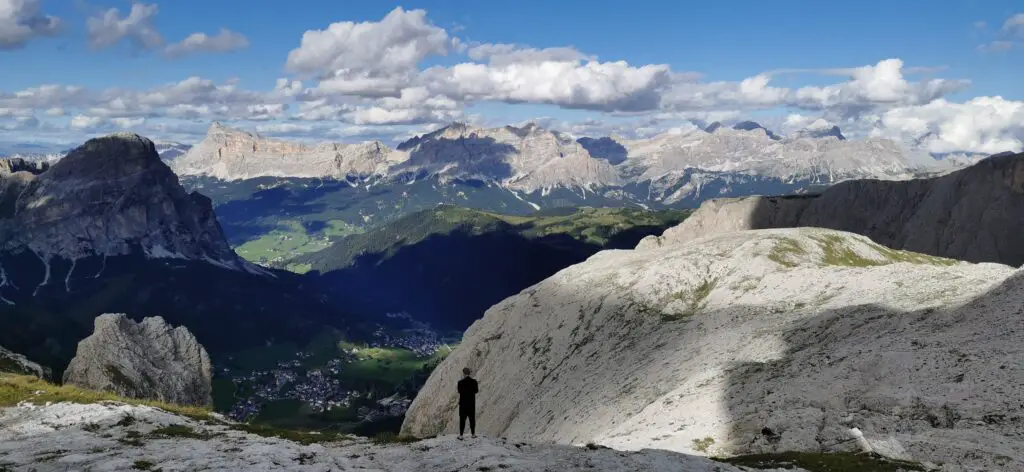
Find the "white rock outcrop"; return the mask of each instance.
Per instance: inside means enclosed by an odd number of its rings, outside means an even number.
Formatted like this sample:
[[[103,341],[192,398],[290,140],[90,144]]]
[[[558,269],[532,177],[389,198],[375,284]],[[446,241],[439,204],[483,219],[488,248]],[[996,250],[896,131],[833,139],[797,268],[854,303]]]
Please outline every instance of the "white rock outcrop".
[[[125,397],[155,400],[177,404],[207,406],[212,405],[212,365],[206,350],[184,326],[172,328],[160,317],[148,317],[137,323],[123,314],[105,314],[96,318],[94,332],[79,343],[75,358],[70,363],[64,373],[64,382],[96,390],[109,391]]]
[[[635,472],[642,471],[675,472],[741,472],[740,468],[702,458],[663,451],[622,452],[609,449],[590,450],[578,447],[515,442],[494,438],[482,438],[459,441],[450,436],[408,444],[377,445],[365,439],[351,438],[335,443],[305,445],[281,439],[257,436],[233,429],[230,425],[218,422],[200,422],[152,408],[108,402],[84,405],[63,403],[44,406],[22,405],[0,411],[0,469],[44,472],[76,470],[138,470],[143,469],[171,471],[309,471],[314,472],[363,470],[385,472],[449,472],[454,470],[528,472],[551,470],[570,472],[581,471]]]
[[[1021,324],[1024,301],[1024,273],[999,264],[973,264],[889,249],[861,236],[817,227],[731,232],[643,250],[605,250],[492,307],[466,333],[460,346],[435,370],[407,413],[402,433],[424,436],[457,431],[455,384],[463,367],[472,368],[481,387],[477,400],[477,428],[485,434],[569,443],[595,442],[619,449],[657,448],[689,453],[722,455],[782,451],[871,451],[895,458],[945,464],[948,470],[1024,470],[1024,328]]]

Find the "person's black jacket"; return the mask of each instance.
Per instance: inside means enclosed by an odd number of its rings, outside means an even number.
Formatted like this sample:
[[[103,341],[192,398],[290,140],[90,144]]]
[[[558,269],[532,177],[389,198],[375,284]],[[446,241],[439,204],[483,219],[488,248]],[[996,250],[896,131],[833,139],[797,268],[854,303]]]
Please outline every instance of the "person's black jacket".
[[[459,394],[459,406],[471,406],[475,405],[475,396],[478,391],[478,384],[476,380],[469,377],[465,377],[459,381],[457,385]]]

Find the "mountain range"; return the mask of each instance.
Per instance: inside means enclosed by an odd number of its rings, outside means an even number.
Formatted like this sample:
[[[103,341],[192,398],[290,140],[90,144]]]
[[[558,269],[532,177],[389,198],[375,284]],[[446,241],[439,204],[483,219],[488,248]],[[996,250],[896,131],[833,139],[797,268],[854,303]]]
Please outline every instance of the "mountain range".
[[[787,194],[813,192],[843,180],[860,179],[898,180],[942,174],[975,162],[971,159],[936,159],[885,139],[850,140],[825,123],[816,123],[792,137],[781,137],[752,121],[728,127],[715,123],[703,129],[676,130],[645,139],[625,139],[621,137],[577,138],[533,124],[484,129],[459,122],[413,138],[391,148],[379,141],[351,144],[331,143],[309,144],[265,137],[214,123],[204,139],[190,148],[178,145],[164,154],[186,188],[209,195],[232,245],[239,246],[249,242],[261,245],[285,228],[302,227],[306,230],[285,234],[320,239],[333,234],[316,228],[344,228],[343,232],[362,231],[439,204],[468,207],[490,212],[525,215],[540,209],[567,207],[694,208],[707,199],[734,196]]]
[[[431,177],[441,182],[479,181],[497,185],[514,193],[545,195],[558,188],[628,200],[615,192],[633,186],[648,186],[655,190],[647,195],[631,195],[638,202],[670,204],[717,195],[700,191],[708,177],[758,178],[777,181],[781,185],[828,184],[852,178],[900,179],[943,167],[943,163],[887,139],[846,140],[838,128],[817,124],[799,132],[792,138],[784,138],[749,120],[728,128],[715,123],[704,129],[677,130],[649,138],[628,140],[616,137],[575,139],[564,133],[544,129],[532,122],[520,127],[480,128],[458,122],[409,140],[392,149],[378,141],[355,144],[328,143],[309,145],[268,138],[213,123],[206,137],[171,164],[177,173],[184,176],[208,176],[230,181],[264,177],[331,178],[365,183],[404,182]],[[713,189],[726,194],[730,189]]]

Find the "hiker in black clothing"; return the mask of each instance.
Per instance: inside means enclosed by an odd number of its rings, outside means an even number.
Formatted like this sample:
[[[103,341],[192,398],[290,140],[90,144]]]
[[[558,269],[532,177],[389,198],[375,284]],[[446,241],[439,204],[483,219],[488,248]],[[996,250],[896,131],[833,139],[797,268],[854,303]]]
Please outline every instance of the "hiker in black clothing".
[[[466,421],[468,417],[472,437],[476,439],[475,430],[475,396],[478,391],[478,386],[477,381],[470,376],[471,371],[468,367],[463,369],[464,378],[458,382],[460,429],[458,439],[463,439]]]

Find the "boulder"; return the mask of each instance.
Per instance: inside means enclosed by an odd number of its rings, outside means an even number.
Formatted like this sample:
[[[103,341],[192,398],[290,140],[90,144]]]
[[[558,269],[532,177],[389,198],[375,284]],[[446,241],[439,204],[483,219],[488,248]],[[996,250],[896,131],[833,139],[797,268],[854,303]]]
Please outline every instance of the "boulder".
[[[64,382],[91,389],[114,392],[122,396],[187,405],[212,406],[212,364],[206,351],[185,327],[172,328],[160,317],[148,317],[137,323],[123,314],[105,314],[96,318],[94,333],[79,343],[76,355],[64,373]]]

